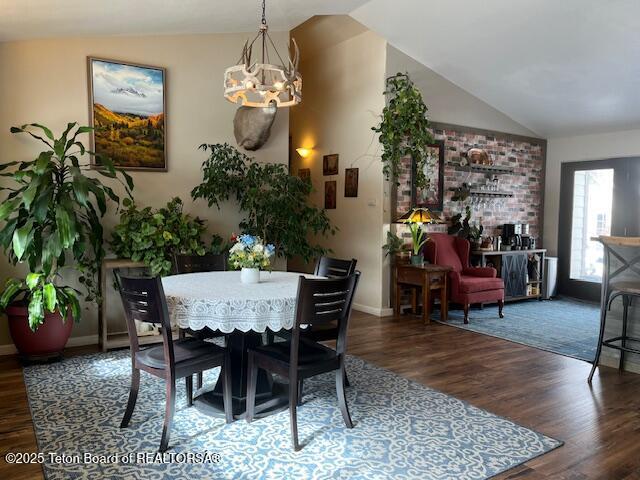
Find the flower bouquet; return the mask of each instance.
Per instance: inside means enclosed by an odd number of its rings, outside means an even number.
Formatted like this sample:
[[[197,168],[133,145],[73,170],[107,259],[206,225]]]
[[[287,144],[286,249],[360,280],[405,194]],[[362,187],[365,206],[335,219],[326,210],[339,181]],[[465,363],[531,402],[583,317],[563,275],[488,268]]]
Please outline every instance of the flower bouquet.
[[[271,244],[264,245],[263,241],[260,237],[246,234],[231,238],[235,242],[229,251],[229,262],[232,267],[236,269],[241,269],[241,283],[258,283],[260,269],[271,268],[270,258],[275,255],[275,247]]]

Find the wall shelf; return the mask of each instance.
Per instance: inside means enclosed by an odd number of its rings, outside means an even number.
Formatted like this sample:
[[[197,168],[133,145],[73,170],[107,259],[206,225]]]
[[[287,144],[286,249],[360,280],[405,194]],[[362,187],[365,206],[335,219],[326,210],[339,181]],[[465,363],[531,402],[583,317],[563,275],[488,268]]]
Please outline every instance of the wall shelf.
[[[487,191],[472,189],[469,193],[470,196],[480,197],[505,198],[509,198],[514,196],[513,192],[501,191]]]
[[[448,165],[452,166],[458,170],[475,173],[502,174],[511,174],[515,171],[513,167],[496,165],[481,165],[477,164],[461,165],[459,163],[449,162],[448,161]]]

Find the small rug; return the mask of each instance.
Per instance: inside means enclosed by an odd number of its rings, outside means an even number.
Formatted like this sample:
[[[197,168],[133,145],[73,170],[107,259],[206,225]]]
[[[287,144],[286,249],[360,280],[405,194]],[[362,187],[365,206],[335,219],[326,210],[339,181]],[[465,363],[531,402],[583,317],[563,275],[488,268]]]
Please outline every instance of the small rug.
[[[500,338],[525,345],[590,362],[595,358],[599,331],[599,320],[600,310],[597,304],[568,299],[555,299],[542,301],[530,300],[505,304],[504,311],[505,316],[502,320],[498,316],[497,306],[489,305],[482,310],[472,308],[469,313],[469,324],[463,324],[464,316],[462,310],[449,310],[449,321],[440,323]],[[430,318],[439,322],[439,310]]]
[[[154,454],[158,448],[164,412],[164,382],[143,372],[138,400],[129,428],[119,428],[127,399],[130,375],[128,350],[71,358],[55,364],[28,367],[23,370],[40,453],[44,453],[44,471],[47,479],[216,479],[385,479],[485,479],[559,447],[563,443],[353,357],[348,358],[347,367],[352,386],[347,389],[349,406],[355,425],[353,429],[345,428],[335,395],[335,374],[322,375],[305,382],[304,404],[298,410],[299,434],[304,448],[298,453],[291,448],[288,411],[284,411],[248,424],[242,419],[227,426],[222,419],[208,417],[196,409],[186,407],[184,381],[180,381],[169,452],[174,458],[146,459],[149,463],[141,463],[137,455],[143,453]],[[211,384],[219,375],[217,369],[206,373],[204,382]],[[53,458],[51,454],[66,455],[67,463]],[[103,456],[86,460],[85,454]]]

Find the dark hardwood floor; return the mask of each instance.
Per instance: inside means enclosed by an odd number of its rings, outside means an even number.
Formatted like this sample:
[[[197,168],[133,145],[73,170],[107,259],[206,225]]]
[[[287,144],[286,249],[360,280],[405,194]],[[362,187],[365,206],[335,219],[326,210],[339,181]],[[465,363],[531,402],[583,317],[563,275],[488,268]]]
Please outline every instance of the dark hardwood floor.
[[[349,336],[349,353],[402,375],[545,434],[566,441],[564,446],[497,477],[503,479],[585,479],[640,480],[640,376],[603,367],[596,375],[591,389],[586,381],[590,365],[580,361],[491,337],[438,324],[424,326],[419,318],[410,316],[379,318],[355,312]],[[7,465],[3,459],[6,452],[37,450],[21,369],[15,357],[0,357],[0,479],[42,479],[40,465]],[[68,355],[80,354],[98,350],[92,347],[69,350]]]

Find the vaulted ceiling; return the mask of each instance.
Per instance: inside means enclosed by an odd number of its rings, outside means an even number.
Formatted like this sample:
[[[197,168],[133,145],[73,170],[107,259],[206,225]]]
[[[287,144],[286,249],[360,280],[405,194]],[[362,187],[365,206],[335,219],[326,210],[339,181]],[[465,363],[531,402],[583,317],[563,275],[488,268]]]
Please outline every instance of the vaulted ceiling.
[[[315,15],[349,14],[368,28],[378,33],[400,50],[538,134],[548,137],[636,128],[640,126],[640,1],[635,0],[344,0],[266,0],[269,25],[275,30],[289,30]],[[253,31],[259,21],[260,9],[258,0],[213,1],[209,0],[0,0],[0,41],[62,36],[200,33]]]

